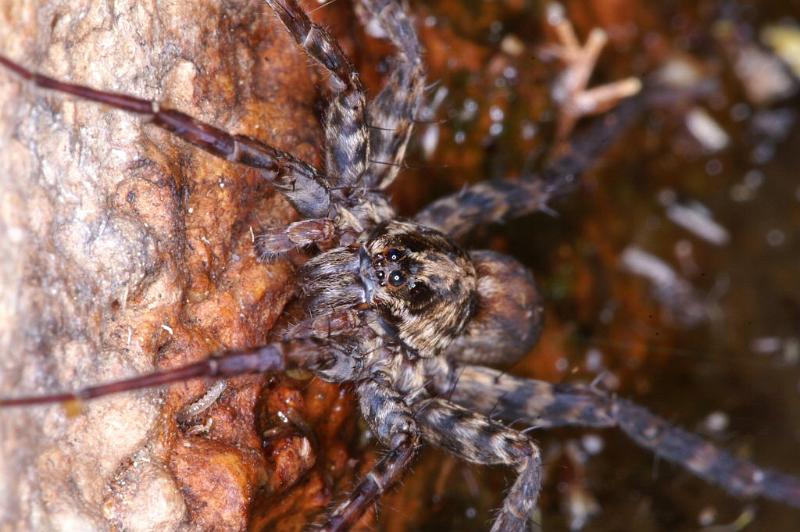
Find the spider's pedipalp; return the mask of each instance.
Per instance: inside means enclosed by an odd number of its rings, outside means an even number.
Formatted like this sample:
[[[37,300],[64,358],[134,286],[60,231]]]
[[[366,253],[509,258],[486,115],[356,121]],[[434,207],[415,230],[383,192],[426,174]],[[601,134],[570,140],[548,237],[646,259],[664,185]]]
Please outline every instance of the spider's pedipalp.
[[[800,478],[764,469],[714,446],[699,436],[672,425],[631,401],[614,397],[593,387],[576,385],[557,385],[513,376],[497,370],[476,366],[463,366],[457,370],[459,375],[450,399],[463,406],[510,422],[522,421],[542,428],[560,426],[575,426],[605,428],[617,427],[642,447],[649,449],[658,456],[684,467],[702,479],[716,484],[734,495],[750,498],[763,497],[779,501],[800,508]]]
[[[302,289],[301,297],[310,317],[322,316],[338,310],[354,307],[364,302],[366,298],[364,286],[360,282],[359,272],[360,264],[358,256],[354,249],[347,247],[337,247],[313,258],[306,262],[299,271],[299,285]]]
[[[292,223],[283,228],[275,228],[266,230],[255,237],[254,245],[257,257],[263,261],[271,261],[281,257],[290,251],[314,244],[329,242],[334,238],[336,227],[331,219],[308,219]]]
[[[306,14],[294,0],[267,0],[267,4],[273,9],[298,45],[302,47],[309,56],[326,68],[332,77],[330,83],[333,94],[324,118],[324,126],[326,142],[326,170],[336,181],[337,186],[352,186],[357,184],[366,168],[369,157],[369,136],[366,118],[366,104],[363,87],[358,73],[332,36],[322,27],[312,22]]]
[[[389,39],[399,52],[393,59],[393,68],[383,88],[368,106],[368,116],[370,128],[370,162],[363,180],[367,187],[386,188],[394,181],[404,160],[407,146],[422,100],[425,84],[425,71],[422,59],[422,49],[412,21],[400,4],[387,0],[361,0],[356,6],[359,15],[368,31],[372,29],[378,30],[376,36]]]
[[[535,507],[541,485],[542,463],[539,449],[528,437],[482,414],[473,412],[463,407],[441,399],[432,399],[421,405],[416,417],[422,431],[424,440],[440,447],[470,462],[487,465],[499,464],[512,466],[518,471],[518,477],[506,497],[502,508],[492,527],[492,532],[528,530],[532,512]]]
[[[338,336],[352,335],[359,327],[363,325],[362,319],[357,310],[351,309],[340,309],[324,315],[314,317],[310,317],[291,326],[283,333],[284,340],[311,339],[326,340]]]

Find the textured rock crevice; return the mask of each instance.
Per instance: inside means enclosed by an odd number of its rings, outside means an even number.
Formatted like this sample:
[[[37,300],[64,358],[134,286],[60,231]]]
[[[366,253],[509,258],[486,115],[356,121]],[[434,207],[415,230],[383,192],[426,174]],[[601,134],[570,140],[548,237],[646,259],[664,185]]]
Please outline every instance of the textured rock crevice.
[[[215,159],[128,114],[32,88],[3,71],[0,75],[0,243],[5,255],[0,263],[0,395],[12,395],[71,389],[192,361],[224,348],[241,348],[262,343],[292,292],[292,267],[288,263],[258,264],[253,257],[251,235],[263,226],[284,224],[295,215],[286,202],[250,170]],[[85,529],[174,530],[184,527],[243,529],[255,491],[266,484],[270,473],[255,426],[255,405],[265,377],[237,378],[208,416],[214,420],[207,434],[191,435],[175,425],[175,412],[203,393],[205,382],[184,383],[168,389],[124,394],[85,404],[80,414],[70,418],[60,406],[0,412],[0,524],[13,529]],[[315,72],[301,53],[287,53],[294,45],[261,1],[223,3],[208,1],[137,2],[39,1],[10,0],[0,8],[0,52],[31,68],[64,80],[154,99],[228,130],[256,137],[319,164],[320,129],[311,107],[317,93]]]

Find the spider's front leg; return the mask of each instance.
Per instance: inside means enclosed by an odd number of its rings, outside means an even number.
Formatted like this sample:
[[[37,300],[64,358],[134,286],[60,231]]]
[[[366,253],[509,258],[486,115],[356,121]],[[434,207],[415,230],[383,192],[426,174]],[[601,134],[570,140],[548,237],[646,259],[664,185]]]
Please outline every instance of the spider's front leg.
[[[327,217],[332,203],[326,176],[310,165],[284,152],[245,135],[232,135],[221,129],[193,118],[185,113],[162,107],[158,102],[146,100],[123,94],[97,90],[83,85],[68,83],[31,71],[5,57],[0,56],[0,65],[40,87],[75,96],[146,117],[155,125],[172,133],[189,143],[221,158],[261,170],[263,176],[288,198],[302,215],[309,217]]]
[[[394,181],[402,165],[410,136],[421,105],[425,82],[425,70],[422,58],[422,49],[412,20],[400,3],[389,0],[361,0],[355,7],[369,33],[389,40],[399,52],[393,59],[393,68],[382,90],[369,105],[368,112],[370,131],[370,162],[363,179],[364,187],[385,189]]]
[[[333,94],[324,118],[324,125],[326,141],[326,171],[337,181],[336,185],[346,187],[356,184],[366,168],[369,157],[369,137],[367,129],[365,96],[359,74],[333,38],[325,29],[311,21],[303,10],[294,0],[267,0],[267,4],[273,9],[298,45],[302,47],[310,57],[323,66],[330,74],[329,85]]]
[[[637,443],[661,457],[684,467],[702,479],[716,484],[734,495],[747,498],[764,497],[800,508],[800,478],[765,469],[716,447],[698,436],[668,423],[642,407],[630,401],[614,397],[593,387],[574,385],[557,385],[512,376],[497,370],[476,366],[465,366],[458,369],[458,381],[452,391],[451,399],[458,404],[510,422],[521,421],[538,427],[571,426],[606,428],[617,427]]]
[[[331,213],[333,200],[328,177],[312,166],[289,154],[250,137],[232,134],[178,111],[162,107],[158,102],[146,100],[127,95],[101,91],[81,85],[63,82],[31,71],[0,55],[0,64],[23,78],[41,87],[76,96],[147,117],[153,124],[218,157],[261,170],[261,175],[270,181],[275,188],[281,191],[303,216],[312,218],[291,225],[287,228],[271,230],[260,235],[256,245],[257,255],[263,260],[269,260],[282,255],[291,250],[311,244],[330,240],[336,231],[332,221],[327,218]]]
[[[27,396],[12,398],[0,398],[0,408],[40,405],[62,403],[76,403],[119,393],[156,387],[201,378],[222,379],[247,374],[275,373],[283,371],[288,366],[316,369],[330,363],[331,357],[312,343],[303,340],[293,342],[273,343],[262,347],[251,349],[223,351],[202,360],[179,367],[157,371],[147,374],[72,391],[35,396]]]
[[[416,418],[422,428],[424,439],[470,462],[487,465],[511,465],[518,471],[518,477],[506,497],[502,508],[492,527],[492,532],[521,531],[528,530],[532,512],[535,507],[542,481],[542,463],[539,449],[527,436],[481,414],[441,399],[433,399],[422,404]]]

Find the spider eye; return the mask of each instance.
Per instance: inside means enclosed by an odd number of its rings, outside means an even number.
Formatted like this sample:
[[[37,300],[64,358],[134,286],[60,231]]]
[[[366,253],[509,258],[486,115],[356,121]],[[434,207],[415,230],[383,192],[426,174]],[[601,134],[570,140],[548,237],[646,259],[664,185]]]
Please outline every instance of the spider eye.
[[[392,248],[387,251],[387,256],[390,261],[395,262],[399,261],[402,257],[403,256],[402,252],[396,249]]]
[[[376,273],[378,280],[383,281],[385,275],[384,271],[380,270],[377,270]]]
[[[401,286],[405,282],[406,278],[404,274],[399,270],[393,270],[389,275],[389,282],[392,286],[397,287]]]
[[[418,307],[428,302],[433,296],[432,290],[424,283],[417,282],[409,291],[409,298],[411,303],[416,307]]]

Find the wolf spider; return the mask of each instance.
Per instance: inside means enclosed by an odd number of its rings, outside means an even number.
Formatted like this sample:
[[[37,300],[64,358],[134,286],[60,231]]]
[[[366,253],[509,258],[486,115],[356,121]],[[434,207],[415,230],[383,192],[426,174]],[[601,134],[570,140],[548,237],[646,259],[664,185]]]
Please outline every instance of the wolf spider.
[[[255,247],[262,260],[270,260],[296,249],[318,246],[319,253],[304,264],[299,273],[305,318],[287,328],[276,341],[255,349],[221,352],[201,362],[72,392],[0,400],[1,407],[80,401],[109,394],[203,377],[216,378],[303,368],[328,381],[353,384],[364,419],[387,451],[342,503],[327,515],[322,530],[346,530],[403,476],[423,443],[430,443],[472,463],[511,466],[518,472],[494,523],[492,530],[528,530],[542,481],[542,460],[539,449],[527,433],[509,427],[520,420],[540,428],[561,426],[618,427],[638,444],[740,497],[767,497],[800,508],[800,479],[758,467],[658,418],[641,407],[589,385],[559,385],[519,378],[488,366],[513,363],[536,343],[542,324],[542,302],[531,274],[514,259],[491,251],[465,251],[456,240],[478,225],[506,220],[542,209],[592,163],[603,144],[624,121],[622,109],[586,136],[580,137],[536,179],[483,182],[435,202],[410,220],[398,219],[384,192],[401,168],[414,121],[422,104],[425,80],[422,52],[412,20],[398,1],[359,0],[361,19],[374,25],[397,49],[395,64],[384,89],[368,103],[358,74],[335,40],[322,28],[312,22],[294,0],[266,0],[298,45],[329,74],[330,101],[324,117],[326,156],[324,171],[254,138],[229,133],[154,102],[67,83],[34,73],[0,55],[0,65],[34,84],[144,116],[155,125],[216,156],[255,169],[291,202],[304,219],[258,236]]]

